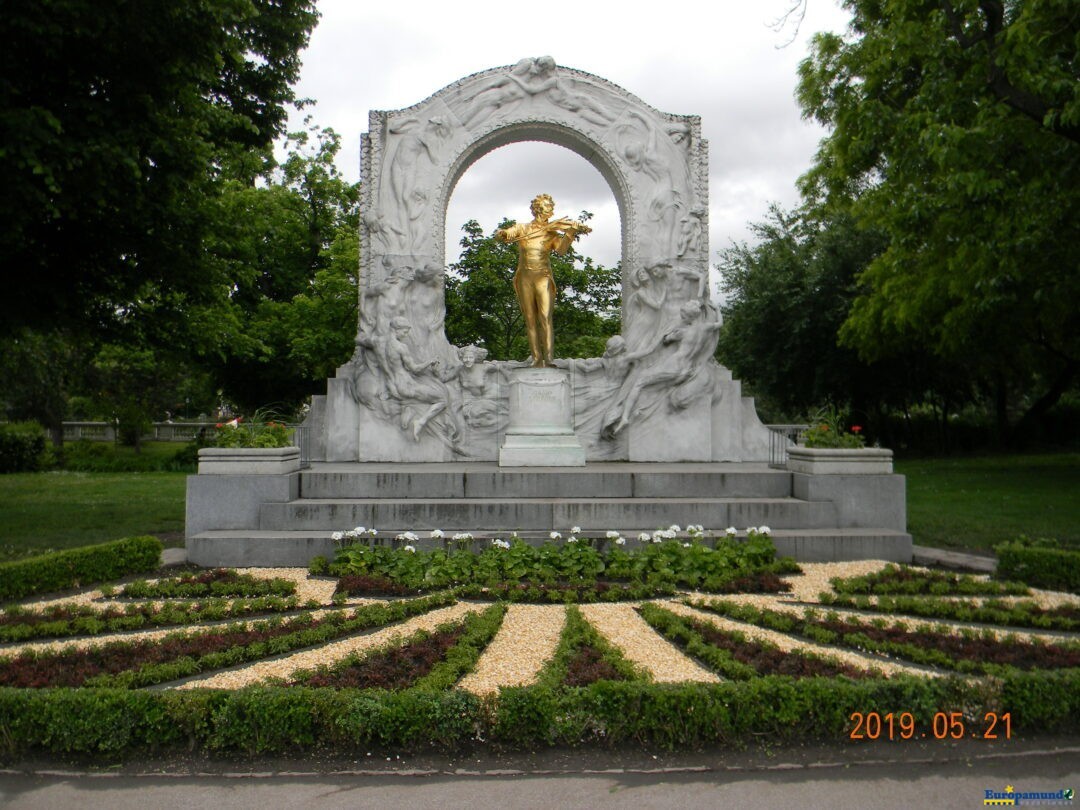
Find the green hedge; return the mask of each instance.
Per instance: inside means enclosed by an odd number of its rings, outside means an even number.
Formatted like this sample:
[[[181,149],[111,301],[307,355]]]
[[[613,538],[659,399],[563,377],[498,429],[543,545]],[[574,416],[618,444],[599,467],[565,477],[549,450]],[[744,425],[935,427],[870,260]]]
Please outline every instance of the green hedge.
[[[432,749],[455,752],[483,743],[501,749],[532,749],[544,746],[635,744],[670,749],[808,741],[848,743],[852,712],[910,712],[929,736],[934,712],[962,712],[969,733],[985,729],[985,712],[1010,713],[1013,736],[1023,738],[1080,732],[1080,670],[1012,674],[1003,679],[967,683],[960,679],[901,678],[876,680],[761,678],[750,681],[713,684],[662,685],[606,681],[582,689],[505,688],[497,698],[482,699],[461,691],[433,692],[416,689],[398,692],[266,687],[240,690],[138,691],[106,689],[0,690],[0,756],[11,758],[38,753],[115,755],[180,750],[208,753],[278,754],[317,750],[341,752]]]
[[[158,567],[163,546],[159,540],[151,536],[138,536],[96,545],[88,546],[0,564],[0,601],[19,599],[36,594],[70,589],[108,581],[132,574],[153,571]]]
[[[1061,548],[1053,541],[1022,539],[995,547],[998,559],[995,577],[1001,579],[1014,579],[1039,588],[1080,593],[1080,551]]]
[[[46,435],[42,426],[35,422],[15,422],[0,425],[0,473],[25,472],[33,472],[39,470],[46,448]]]

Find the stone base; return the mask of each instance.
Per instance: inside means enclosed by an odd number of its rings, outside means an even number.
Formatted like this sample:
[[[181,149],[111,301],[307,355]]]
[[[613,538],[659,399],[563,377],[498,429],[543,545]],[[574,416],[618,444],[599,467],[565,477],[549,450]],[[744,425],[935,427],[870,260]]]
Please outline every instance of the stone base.
[[[556,466],[583,467],[586,463],[585,449],[574,435],[530,435],[508,434],[499,452],[499,467],[532,466]]]
[[[239,475],[277,475],[293,473],[300,469],[300,450],[296,447],[266,448],[235,448],[214,447],[200,449],[198,453],[198,474]]]
[[[812,475],[853,475],[872,474],[877,475],[893,473],[893,450],[882,448],[861,448],[851,449],[829,448],[810,448],[801,446],[789,447],[787,467],[791,472]]]
[[[550,368],[522,368],[512,372],[510,387],[510,411],[508,428],[499,453],[499,466],[584,466],[586,461],[585,449],[573,431],[573,407],[570,377],[566,371]]]

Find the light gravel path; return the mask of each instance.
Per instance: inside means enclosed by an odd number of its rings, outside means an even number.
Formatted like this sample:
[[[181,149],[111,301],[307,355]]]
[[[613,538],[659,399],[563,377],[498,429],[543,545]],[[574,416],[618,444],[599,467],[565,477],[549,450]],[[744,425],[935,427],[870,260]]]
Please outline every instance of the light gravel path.
[[[434,610],[403,622],[361,635],[353,636],[272,660],[256,662],[244,667],[185,682],[174,688],[181,689],[206,688],[241,688],[269,678],[287,679],[299,670],[316,668],[321,665],[330,665],[356,652],[371,650],[394,643],[399,643],[420,630],[432,631],[440,625],[461,620],[469,614],[483,610],[483,605],[457,603],[451,606]]]
[[[673,613],[708,623],[725,632],[738,632],[750,639],[772,645],[785,652],[813,653],[821,658],[876,672],[886,677],[899,674],[923,676],[943,674],[923,668],[911,666],[892,661],[885,661],[879,658],[798,639],[779,632],[734,621],[718,615],[692,608],[681,603],[672,602],[661,605]]]
[[[611,604],[585,604],[578,606],[584,617],[612,644],[618,648],[629,662],[645,670],[657,683],[684,682],[690,681],[714,683],[719,682],[718,676],[702,667],[653,630],[634,609],[638,603],[615,603]],[[668,603],[657,600],[659,604],[666,606]]]
[[[481,696],[497,692],[500,687],[526,685],[534,682],[543,666],[553,657],[566,621],[566,608],[561,605],[544,605],[512,604],[507,607],[500,629],[477,661],[476,669],[461,680],[458,687]]]

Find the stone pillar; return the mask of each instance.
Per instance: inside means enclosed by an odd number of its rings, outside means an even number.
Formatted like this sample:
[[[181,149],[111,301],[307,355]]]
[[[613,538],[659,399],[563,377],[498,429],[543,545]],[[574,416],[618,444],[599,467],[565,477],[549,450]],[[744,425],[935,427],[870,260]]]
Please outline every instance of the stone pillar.
[[[585,451],[573,430],[572,389],[568,372],[552,368],[524,368],[512,371],[509,396],[510,410],[509,421],[504,440],[499,452],[499,466],[585,466]]]

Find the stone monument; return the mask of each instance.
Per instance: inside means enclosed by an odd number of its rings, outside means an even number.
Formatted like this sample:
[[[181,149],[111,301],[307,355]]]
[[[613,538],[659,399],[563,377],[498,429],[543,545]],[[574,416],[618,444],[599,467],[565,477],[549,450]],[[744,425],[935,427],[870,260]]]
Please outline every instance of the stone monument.
[[[515,287],[525,315],[533,367],[561,367],[571,408],[571,431],[584,447],[585,459],[596,461],[766,461],[770,434],[730,373],[712,359],[721,318],[708,290],[708,160],[698,116],[664,114],[602,78],[560,66],[546,56],[468,76],[406,110],[372,112],[362,142],[360,312],[355,356],[329,381],[326,398],[316,398],[309,425],[315,436],[313,459],[331,461],[495,461],[507,435],[522,436],[510,413],[518,364],[480,360],[477,347],[454,347],[445,339],[443,286],[445,213],[454,185],[474,162],[499,146],[536,139],[570,148],[597,168],[612,189],[622,218],[623,332],[599,359],[564,361],[552,357],[551,302],[553,291],[546,252],[563,249],[588,227],[570,220],[551,220],[553,203],[545,194],[533,200],[533,222],[505,230],[497,237],[520,245]]]
[[[671,524],[702,524],[710,530],[768,524],[778,551],[806,560],[874,558],[910,562],[913,542],[907,533],[903,476],[893,475],[888,450],[852,456],[793,449],[788,466],[769,464],[771,435],[730,373],[712,358],[722,320],[708,290],[708,154],[698,117],[664,114],[604,79],[537,57],[463,78],[406,110],[372,112],[362,142],[360,308],[355,353],[312,403],[303,450],[200,452],[200,474],[189,478],[186,524],[189,560],[202,565],[304,565],[315,555],[334,556],[333,532],[356,526],[377,526],[381,536],[436,528],[498,538],[516,532],[534,542],[574,526],[597,535],[616,529],[628,536]],[[622,333],[609,339],[602,357],[569,360],[553,357],[548,256],[588,230],[568,220],[554,220],[550,197],[534,199],[532,223],[503,230],[500,237],[520,245],[516,288],[528,324],[531,362],[492,362],[481,346],[451,346],[444,331],[444,238],[446,205],[458,180],[474,162],[499,146],[532,139],[571,148],[600,171],[618,202],[622,234]]]

